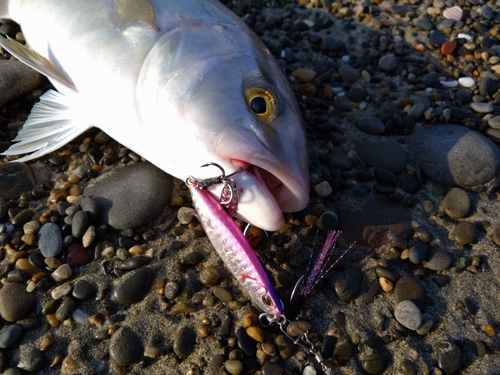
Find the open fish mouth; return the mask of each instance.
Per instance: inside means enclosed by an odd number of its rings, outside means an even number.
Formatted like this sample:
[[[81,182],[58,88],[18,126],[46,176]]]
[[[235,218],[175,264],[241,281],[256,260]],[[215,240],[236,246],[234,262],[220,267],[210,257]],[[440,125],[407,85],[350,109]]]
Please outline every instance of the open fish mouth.
[[[236,184],[238,191],[238,209],[235,215],[237,218],[263,229],[271,231],[277,230],[283,226],[284,222],[284,218],[282,212],[293,212],[298,211],[306,207],[308,202],[309,196],[307,188],[283,169],[272,165],[268,165],[260,166],[239,160],[231,159],[230,161],[239,172],[232,177]],[[214,185],[210,189],[214,194],[220,196],[221,186]]]

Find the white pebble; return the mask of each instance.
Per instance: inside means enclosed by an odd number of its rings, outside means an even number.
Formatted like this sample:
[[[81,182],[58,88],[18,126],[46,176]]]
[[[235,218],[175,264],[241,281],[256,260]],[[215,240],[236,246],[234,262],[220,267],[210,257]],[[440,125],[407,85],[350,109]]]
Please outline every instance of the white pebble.
[[[469,35],[464,33],[459,33],[457,36],[457,38],[461,39],[462,38],[467,40],[469,41],[473,38]]]
[[[469,77],[462,77],[458,79],[458,83],[462,86],[466,88],[470,88],[471,87],[475,84],[475,80]]]
[[[313,366],[309,365],[304,368],[303,375],[316,375],[317,373],[316,369]]]
[[[65,263],[58,267],[51,275],[51,276],[56,282],[60,282],[69,279],[72,275],[71,267],[67,264]]]
[[[280,58],[284,59],[286,57],[286,53],[285,50],[282,50],[280,54]]]
[[[361,110],[365,110],[367,107],[367,103],[363,101],[361,102],[360,102],[358,107],[360,111]]]
[[[89,315],[81,310],[80,309],[76,309],[73,313],[73,315],[72,316],[74,321],[85,326],[88,322]]]
[[[69,294],[72,289],[72,288],[70,284],[63,284],[59,286],[58,286],[52,290],[51,295],[54,300],[56,300],[60,299],[65,296]]]
[[[315,190],[317,194],[321,197],[325,197],[329,196],[332,192],[333,191],[330,185],[327,181],[324,181],[315,186]]]
[[[440,81],[440,82],[443,86],[453,88],[451,87],[456,87],[458,85],[458,81],[454,80],[452,81]]]
[[[343,56],[342,56],[341,60],[346,63],[350,60],[350,56],[349,55],[345,55]]]
[[[427,87],[425,90],[426,93],[432,93],[433,92],[433,88],[431,87]]]
[[[26,291],[30,293],[33,292],[36,288],[36,283],[34,281],[30,281],[27,286],[26,290],[28,290]]]

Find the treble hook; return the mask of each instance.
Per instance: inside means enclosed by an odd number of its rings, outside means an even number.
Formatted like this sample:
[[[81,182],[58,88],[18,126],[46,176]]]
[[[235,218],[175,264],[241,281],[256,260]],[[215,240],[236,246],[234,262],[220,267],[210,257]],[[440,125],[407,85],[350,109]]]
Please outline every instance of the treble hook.
[[[214,166],[220,169],[222,175],[215,177],[209,178],[202,180],[196,180],[193,176],[189,176],[186,180],[186,184],[189,185],[196,183],[196,190],[206,189],[212,185],[217,184],[224,184],[223,191],[226,187],[229,192],[229,198],[225,200],[219,202],[219,204],[224,205],[230,205],[236,195],[237,191],[236,185],[232,177],[241,171],[241,168],[232,173],[228,175],[226,175],[224,168],[218,164],[214,162],[209,162],[202,165],[200,167]]]

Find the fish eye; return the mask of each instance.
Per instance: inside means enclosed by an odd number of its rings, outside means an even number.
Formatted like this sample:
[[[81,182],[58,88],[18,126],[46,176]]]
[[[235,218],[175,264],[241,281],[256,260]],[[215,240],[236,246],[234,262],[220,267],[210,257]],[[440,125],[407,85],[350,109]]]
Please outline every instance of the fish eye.
[[[272,300],[269,295],[268,296],[267,294],[262,296],[262,301],[266,306],[270,307],[274,307],[273,301]]]
[[[252,87],[245,91],[246,98],[249,108],[253,115],[262,120],[266,122],[271,122],[277,115],[278,110],[277,105],[277,101],[275,95],[271,91],[266,88],[262,87]]]

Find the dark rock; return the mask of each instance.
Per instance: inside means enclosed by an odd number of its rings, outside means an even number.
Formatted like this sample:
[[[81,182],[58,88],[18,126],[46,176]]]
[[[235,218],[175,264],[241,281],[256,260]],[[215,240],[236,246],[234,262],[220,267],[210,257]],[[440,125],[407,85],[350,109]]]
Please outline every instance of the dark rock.
[[[28,164],[16,162],[0,164],[0,199],[18,199],[23,193],[28,192],[34,189],[36,185],[36,181],[33,173]],[[2,97],[0,100],[2,103],[4,92],[2,92]],[[0,87],[1,85],[1,73],[0,71]],[[0,66],[6,61],[2,60]]]
[[[109,353],[112,360],[119,366],[129,366],[136,362],[140,358],[143,353],[143,343],[137,334],[130,328],[126,326],[122,326],[112,335],[109,346]]]
[[[112,296],[114,301],[122,305],[130,305],[142,300],[149,290],[154,276],[153,272],[148,268],[139,268],[122,277],[114,287]]]
[[[180,358],[187,358],[191,354],[195,347],[196,343],[196,334],[191,328],[187,327],[182,327],[176,332],[173,347],[174,353]]]
[[[34,295],[26,291],[26,286],[18,283],[7,283],[0,290],[0,316],[8,322],[15,322],[25,317],[31,310],[34,306],[35,300]]]

